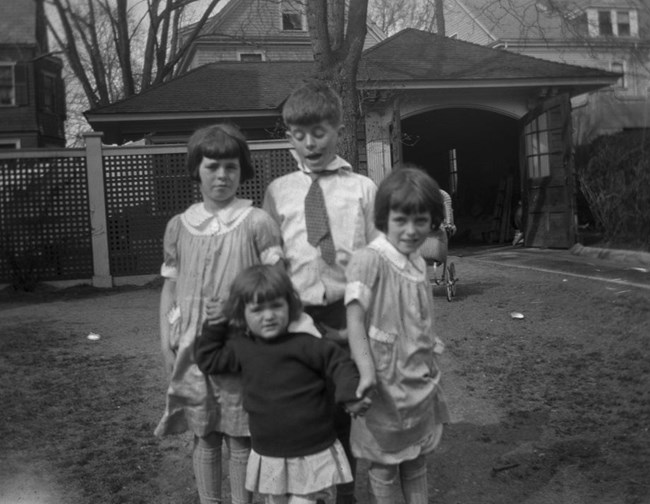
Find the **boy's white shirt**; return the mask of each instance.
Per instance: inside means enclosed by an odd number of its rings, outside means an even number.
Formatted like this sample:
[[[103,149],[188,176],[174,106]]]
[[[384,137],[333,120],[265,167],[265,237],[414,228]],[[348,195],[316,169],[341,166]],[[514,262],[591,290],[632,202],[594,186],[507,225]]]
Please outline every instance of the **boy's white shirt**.
[[[331,267],[322,260],[319,250],[306,241],[304,214],[304,199],[312,182],[309,169],[301,162],[295,150],[291,150],[299,169],[271,183],[266,195],[264,207],[278,222],[282,228],[285,256],[289,263],[289,274],[305,305],[320,306],[335,302],[343,297],[345,288],[344,271],[353,252],[369,243],[378,234],[374,227],[373,211],[376,186],[371,179],[354,173],[350,164],[339,156],[335,157],[324,170],[337,172],[337,175],[325,176],[318,180],[326,194],[331,194],[333,189],[340,198],[325,198],[331,228],[336,250],[336,263]],[[358,202],[356,208],[342,208],[351,201]],[[356,181],[349,184],[343,182],[348,176]]]

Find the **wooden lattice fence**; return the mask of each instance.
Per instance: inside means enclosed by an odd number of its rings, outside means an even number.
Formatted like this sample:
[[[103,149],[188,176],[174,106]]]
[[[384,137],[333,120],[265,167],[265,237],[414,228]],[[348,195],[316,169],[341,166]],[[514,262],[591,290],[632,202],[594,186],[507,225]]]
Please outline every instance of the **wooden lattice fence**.
[[[126,277],[158,274],[162,260],[162,240],[166,223],[174,215],[200,199],[198,188],[189,178],[184,167],[186,149],[184,145],[168,146],[101,147],[96,137],[95,149],[74,149],[0,152],[1,231],[0,242],[0,283],[11,283],[24,287],[39,281],[85,281],[100,277],[109,278],[110,283],[126,283]],[[265,189],[271,180],[294,169],[294,163],[286,142],[250,143],[257,176],[242,185],[238,196],[253,200],[256,205],[261,205]],[[100,152],[100,159],[93,159],[93,152]]]

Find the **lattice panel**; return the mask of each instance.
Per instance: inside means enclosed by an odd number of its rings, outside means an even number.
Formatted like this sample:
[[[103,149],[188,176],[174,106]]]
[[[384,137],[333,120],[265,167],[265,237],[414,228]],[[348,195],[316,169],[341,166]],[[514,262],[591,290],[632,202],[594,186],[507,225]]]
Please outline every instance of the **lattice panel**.
[[[171,217],[198,199],[197,189],[188,177],[184,167],[186,154],[182,153],[167,154],[104,156],[104,165],[110,269],[113,276],[154,274],[159,271],[162,260],[162,240],[166,224]]]
[[[106,156],[104,160],[110,267],[112,276],[158,274],[163,259],[162,244],[166,224],[172,216],[183,211],[193,203],[201,200],[198,185],[189,178],[185,168],[186,153]],[[239,197],[253,200],[256,206],[261,206],[267,185],[274,178],[295,169],[295,163],[288,150],[252,151],[256,176],[242,185],[238,193]]]
[[[252,151],[252,158],[255,168],[255,178],[244,183],[240,188],[238,195],[240,197],[253,200],[255,206],[261,207],[266,189],[269,184],[273,179],[290,172],[296,169],[295,161],[289,150],[285,149],[275,149],[273,150],[262,150]]]
[[[56,158],[28,158],[0,160],[0,190],[1,194],[0,235],[0,282],[18,283],[22,287],[31,281],[68,280],[93,277],[93,264],[88,193],[85,157],[60,157]]]

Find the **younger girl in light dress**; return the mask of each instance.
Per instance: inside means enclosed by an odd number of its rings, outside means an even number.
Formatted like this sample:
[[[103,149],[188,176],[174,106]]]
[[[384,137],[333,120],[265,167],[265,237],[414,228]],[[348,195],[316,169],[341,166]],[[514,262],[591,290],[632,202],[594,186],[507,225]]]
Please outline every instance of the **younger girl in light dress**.
[[[333,419],[335,403],[343,403],[351,414],[363,414],[371,402],[356,396],[359,379],[358,370],[346,352],[333,342],[289,329],[289,324],[299,319],[303,307],[287,274],[280,267],[259,265],[245,270],[235,280],[220,323],[205,322],[202,334],[195,342],[195,357],[200,369],[210,376],[242,371],[244,406],[249,413],[252,447],[245,484],[249,490],[263,494],[267,504],[315,503],[320,499],[332,499],[335,485],[352,481],[351,470],[341,443],[336,437]],[[237,331],[229,331],[229,322]]]
[[[355,252],[346,270],[347,283],[345,299],[348,319],[348,332],[353,355],[362,373],[374,370],[374,377],[363,381],[376,383],[371,407],[365,416],[352,419],[351,445],[354,456],[370,461],[369,476],[369,489],[373,503],[390,504],[397,502],[394,492],[398,481],[407,504],[428,504],[426,456],[434,450],[440,441],[444,423],[448,422],[448,414],[440,383],[441,375],[436,355],[443,347],[435,335],[433,324],[433,298],[424,260],[418,250],[431,231],[439,227],[444,217],[443,201],[436,182],[422,171],[414,168],[393,170],[380,184],[375,201],[375,226],[383,233],[365,248]]]
[[[248,416],[242,406],[240,375],[230,374],[207,378],[196,366],[193,356],[193,344],[205,320],[214,318],[218,313],[215,298],[227,298],[235,276],[247,267],[259,263],[275,263],[282,258],[280,235],[277,225],[264,211],[253,207],[251,201],[237,198],[236,193],[240,183],[254,176],[248,145],[242,134],[233,126],[221,124],[200,129],[193,134],[188,143],[187,168],[191,177],[199,184],[203,199],[169,221],[164,235],[164,261],[161,271],[164,281],[160,305],[160,327],[162,352],[170,378],[165,411],[155,432],[159,436],[184,432],[189,429],[194,433],[193,466],[201,504],[222,503],[221,445],[224,440],[229,448],[229,468],[232,502],[238,504],[251,502],[251,494],[245,490],[245,473],[250,447]]]

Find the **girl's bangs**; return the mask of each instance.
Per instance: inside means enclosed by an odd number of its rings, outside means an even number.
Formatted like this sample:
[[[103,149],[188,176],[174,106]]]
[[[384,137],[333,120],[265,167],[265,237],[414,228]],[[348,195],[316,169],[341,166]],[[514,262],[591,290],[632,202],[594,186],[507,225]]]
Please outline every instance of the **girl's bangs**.
[[[410,186],[410,184],[407,184],[392,193],[390,201],[390,209],[394,211],[398,211],[408,215],[419,213],[429,212],[426,202],[421,191],[416,188]]]
[[[245,297],[246,299],[246,303],[251,303],[260,304],[266,302],[272,301],[278,298],[287,298],[288,294],[279,286],[272,283],[265,279],[258,283],[254,288],[249,291]]]
[[[234,138],[221,131],[217,131],[211,141],[204,144],[202,148],[202,152],[203,156],[212,159],[217,159],[240,158],[240,143]]]

